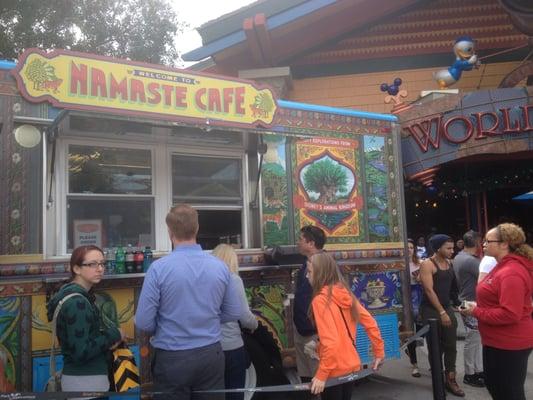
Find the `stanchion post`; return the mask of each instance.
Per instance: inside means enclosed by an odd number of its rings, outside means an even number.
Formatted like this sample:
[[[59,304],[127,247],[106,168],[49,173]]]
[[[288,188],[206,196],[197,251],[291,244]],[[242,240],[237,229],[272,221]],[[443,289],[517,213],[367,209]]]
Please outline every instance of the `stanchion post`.
[[[428,319],[429,326],[429,330],[427,338],[429,358],[431,369],[433,396],[433,400],[445,400],[446,396],[444,384],[444,376],[443,372],[438,329],[438,319]]]

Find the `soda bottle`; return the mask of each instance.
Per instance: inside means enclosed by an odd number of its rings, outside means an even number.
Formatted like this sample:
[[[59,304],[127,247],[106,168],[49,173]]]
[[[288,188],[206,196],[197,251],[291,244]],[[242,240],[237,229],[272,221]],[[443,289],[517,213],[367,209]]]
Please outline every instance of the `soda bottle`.
[[[144,252],[143,271],[144,272],[146,273],[148,270],[153,260],[153,254],[150,246],[146,246]]]
[[[143,267],[144,255],[141,249],[136,249],[136,250],[134,254],[134,262],[135,272],[140,273],[144,272],[143,271]]]
[[[116,262],[115,251],[112,247],[111,249],[110,248],[106,253],[106,273],[111,275],[116,273],[115,272]]]
[[[118,247],[115,255],[115,270],[117,274],[124,274],[126,273],[125,262],[125,255],[123,247],[119,246],[121,247]]]
[[[131,244],[128,244],[128,245],[125,256],[125,261],[126,273],[131,273],[135,272],[134,269],[135,268],[134,263],[134,256],[133,249]]]

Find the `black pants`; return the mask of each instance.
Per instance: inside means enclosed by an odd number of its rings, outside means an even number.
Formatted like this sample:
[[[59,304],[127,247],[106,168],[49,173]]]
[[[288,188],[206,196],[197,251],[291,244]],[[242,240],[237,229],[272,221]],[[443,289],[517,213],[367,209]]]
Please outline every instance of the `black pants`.
[[[506,350],[483,346],[483,363],[486,381],[486,386],[493,400],[526,400],[524,386],[527,372],[528,358],[533,349],[517,350]]]
[[[224,377],[226,389],[244,388],[247,364],[247,355],[244,346],[233,350],[224,351],[225,359],[225,373]],[[244,400],[244,393],[227,393],[225,397],[228,400]]]
[[[418,344],[418,340],[415,340],[407,345],[407,353],[409,357],[411,365],[416,365],[417,363],[417,359],[416,348]],[[422,329],[423,325],[417,324],[415,324],[415,333]]]
[[[224,355],[220,343],[189,350],[171,351],[156,349],[152,363],[153,386],[155,392],[167,392],[166,394],[154,395],[155,400],[171,399],[176,400],[224,400],[224,394],[197,394],[192,392],[199,390],[224,389]]]
[[[431,318],[436,318],[439,322],[439,344],[440,354],[443,355],[445,371],[448,372],[456,372],[456,359],[457,355],[456,344],[457,338],[456,334],[457,326],[457,321],[454,312],[450,307],[446,308],[446,311],[451,320],[452,324],[450,327],[444,327],[441,322],[441,318],[437,310],[435,310],[432,306],[426,305],[421,305],[420,311],[424,325],[429,322],[426,321]],[[430,365],[431,363],[431,357],[429,357]]]
[[[324,392],[321,395],[321,400],[350,400],[352,394],[353,382],[348,382],[343,384],[325,388]]]

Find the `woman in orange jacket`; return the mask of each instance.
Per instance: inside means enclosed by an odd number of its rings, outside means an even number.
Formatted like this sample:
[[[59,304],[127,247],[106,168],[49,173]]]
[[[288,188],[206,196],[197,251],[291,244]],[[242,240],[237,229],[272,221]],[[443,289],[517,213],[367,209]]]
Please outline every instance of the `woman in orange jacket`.
[[[359,371],[361,367],[361,362],[355,347],[356,323],[361,323],[365,329],[371,341],[375,358],[372,365],[373,371],[378,369],[384,357],[384,345],[379,329],[375,320],[353,295],[341,274],[334,259],[327,253],[322,252],[314,255],[309,259],[307,267],[308,278],[313,290],[312,315],[317,328],[319,340],[318,349],[319,365],[316,373],[311,383],[311,393],[316,394],[322,393],[321,400],[347,400],[351,399],[352,382],[325,388],[325,384],[328,379]]]

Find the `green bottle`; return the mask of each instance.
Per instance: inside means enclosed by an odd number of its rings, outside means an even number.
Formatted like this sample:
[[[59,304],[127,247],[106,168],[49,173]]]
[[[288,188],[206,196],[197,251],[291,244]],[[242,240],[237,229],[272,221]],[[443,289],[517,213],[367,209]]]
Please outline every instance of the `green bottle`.
[[[125,259],[125,253],[123,247],[119,246],[117,249],[115,257],[115,273],[118,274],[125,274],[126,272]]]

